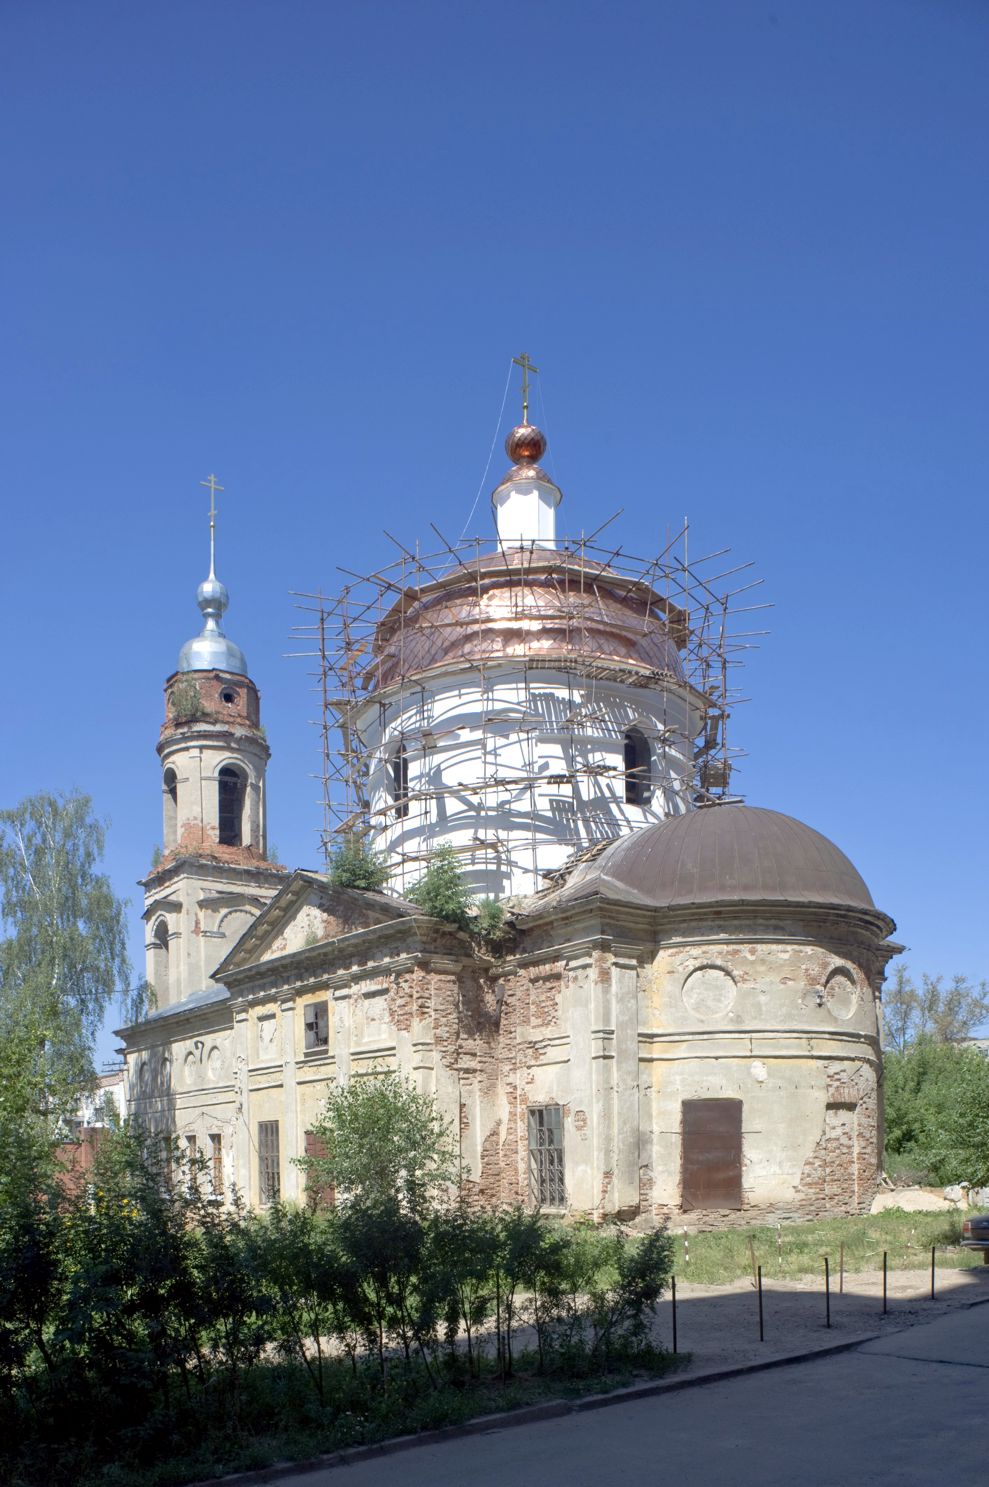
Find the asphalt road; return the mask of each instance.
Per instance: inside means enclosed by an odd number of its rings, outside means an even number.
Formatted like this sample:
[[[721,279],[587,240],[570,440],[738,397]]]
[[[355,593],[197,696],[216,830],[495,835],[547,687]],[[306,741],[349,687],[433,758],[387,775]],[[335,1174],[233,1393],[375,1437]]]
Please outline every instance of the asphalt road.
[[[846,1487],[904,1487],[985,1478],[987,1455],[986,1421],[989,1414],[989,1306],[978,1306],[868,1344],[855,1351],[671,1394],[529,1425],[461,1438],[351,1465],[279,1477],[280,1487],[478,1487],[598,1487],[611,1482],[714,1487]]]

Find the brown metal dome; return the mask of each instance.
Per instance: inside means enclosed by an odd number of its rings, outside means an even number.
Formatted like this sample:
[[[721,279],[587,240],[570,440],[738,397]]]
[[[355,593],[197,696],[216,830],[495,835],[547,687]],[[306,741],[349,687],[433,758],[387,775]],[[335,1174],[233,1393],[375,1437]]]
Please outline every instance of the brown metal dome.
[[[744,903],[810,904],[878,912],[868,887],[848,857],[825,836],[793,818],[767,809],[734,804],[695,810],[645,828],[615,842],[591,862],[578,868],[555,897],[569,902],[599,894],[608,899],[663,908]]]

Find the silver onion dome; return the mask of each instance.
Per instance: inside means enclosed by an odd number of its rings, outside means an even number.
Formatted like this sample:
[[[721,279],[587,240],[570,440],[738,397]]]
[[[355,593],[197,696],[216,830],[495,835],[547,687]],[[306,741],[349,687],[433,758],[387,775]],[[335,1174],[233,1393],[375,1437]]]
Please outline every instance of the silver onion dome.
[[[243,653],[237,645],[226,637],[220,627],[220,619],[230,603],[227,588],[211,571],[210,576],[197,588],[197,602],[205,622],[201,634],[185,643],[179,654],[178,672],[217,670],[247,676],[247,664]]]

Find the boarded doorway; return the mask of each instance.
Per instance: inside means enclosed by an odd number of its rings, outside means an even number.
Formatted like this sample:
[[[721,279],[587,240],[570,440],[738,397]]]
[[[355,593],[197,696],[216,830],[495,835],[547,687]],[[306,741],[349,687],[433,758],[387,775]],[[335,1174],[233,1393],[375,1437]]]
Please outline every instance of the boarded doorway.
[[[682,1101],[682,1206],[683,1210],[702,1209],[740,1209],[742,1205],[742,1100],[713,1098]]]

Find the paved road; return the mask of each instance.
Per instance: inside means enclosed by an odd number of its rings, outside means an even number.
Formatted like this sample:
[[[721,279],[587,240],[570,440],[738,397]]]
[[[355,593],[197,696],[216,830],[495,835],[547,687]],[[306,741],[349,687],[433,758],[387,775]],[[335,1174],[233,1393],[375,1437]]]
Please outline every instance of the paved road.
[[[986,1418],[989,1413],[989,1306],[978,1306],[840,1355],[587,1413],[450,1441],[352,1465],[280,1478],[280,1487],[531,1487],[598,1487],[612,1483],[723,1487],[910,1487],[985,1477],[987,1456]]]

